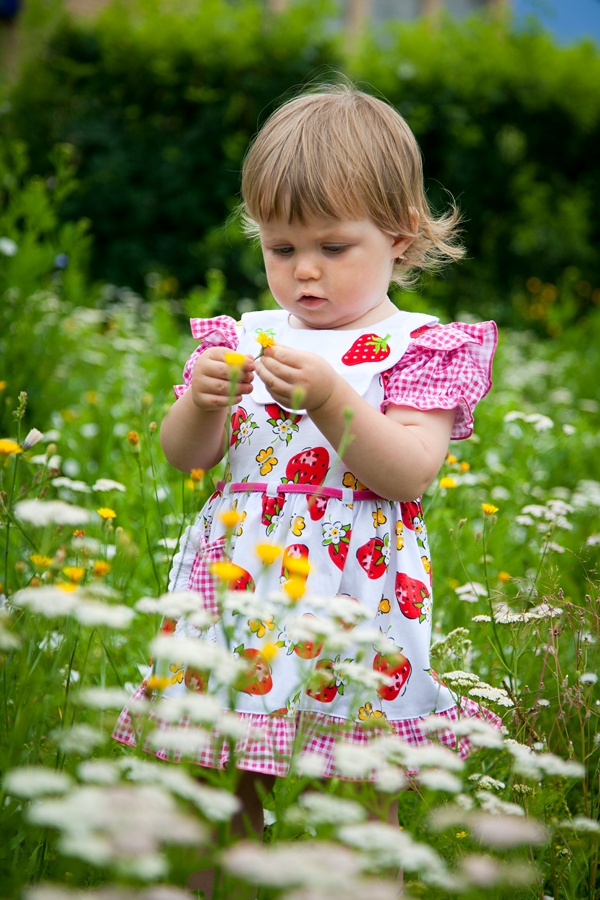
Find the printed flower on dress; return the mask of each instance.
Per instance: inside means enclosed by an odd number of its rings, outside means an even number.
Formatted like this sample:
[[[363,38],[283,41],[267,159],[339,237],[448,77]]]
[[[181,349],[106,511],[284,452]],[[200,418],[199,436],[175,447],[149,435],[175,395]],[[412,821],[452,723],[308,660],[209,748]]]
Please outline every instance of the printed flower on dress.
[[[296,516],[293,521],[292,526],[292,533],[296,536],[301,536],[301,535],[305,528],[305,521],[304,517],[300,516]]]
[[[247,440],[249,442],[253,430],[258,427],[257,423],[253,421],[253,414],[248,415],[247,411],[243,407],[239,406],[233,414],[231,420],[231,431],[230,446],[238,447]]]
[[[342,481],[344,487],[348,487],[354,490],[361,491],[367,489],[366,485],[359,481],[353,473],[348,471],[344,473]]]
[[[296,414],[291,414],[284,410],[277,404],[267,404],[265,408],[269,417],[267,421],[272,427],[273,432],[279,440],[284,441],[287,445],[291,441],[294,433],[298,432],[299,428],[298,423],[303,416]]]
[[[374,527],[376,528],[380,525],[384,525],[388,520],[379,506],[376,511],[372,513]]]
[[[263,476],[267,476],[278,463],[278,459],[274,455],[272,446],[264,449],[261,449],[255,458],[260,466],[260,474]]]

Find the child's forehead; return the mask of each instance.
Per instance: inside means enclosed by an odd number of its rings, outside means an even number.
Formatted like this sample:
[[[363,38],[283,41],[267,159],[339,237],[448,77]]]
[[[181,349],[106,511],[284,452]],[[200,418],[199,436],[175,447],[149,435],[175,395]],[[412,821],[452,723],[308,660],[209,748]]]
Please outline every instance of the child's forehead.
[[[320,240],[331,239],[335,237],[352,237],[360,234],[368,227],[374,224],[366,216],[353,219],[348,218],[320,217],[315,216],[304,220],[295,219],[291,221],[276,216],[263,223],[258,223],[259,232],[262,240],[270,240],[286,236],[308,238],[312,240]]]

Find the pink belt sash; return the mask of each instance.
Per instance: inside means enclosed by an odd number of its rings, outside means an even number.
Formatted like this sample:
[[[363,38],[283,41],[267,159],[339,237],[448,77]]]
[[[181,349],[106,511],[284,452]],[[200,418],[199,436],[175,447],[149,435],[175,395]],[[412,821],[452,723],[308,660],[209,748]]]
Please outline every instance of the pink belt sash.
[[[275,497],[281,493],[295,493],[308,495],[315,497],[333,498],[349,503],[356,501],[369,500],[382,501],[386,499],[369,490],[355,491],[349,488],[339,488],[323,486],[315,486],[307,484],[268,482],[237,482],[227,483],[220,480],[216,485],[216,490],[225,494],[230,493],[249,493],[256,492],[263,493],[270,497]]]

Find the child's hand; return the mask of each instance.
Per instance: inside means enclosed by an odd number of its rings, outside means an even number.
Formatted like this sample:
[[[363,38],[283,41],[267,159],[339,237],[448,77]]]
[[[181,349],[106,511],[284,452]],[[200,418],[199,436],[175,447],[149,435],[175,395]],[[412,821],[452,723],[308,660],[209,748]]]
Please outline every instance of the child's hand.
[[[313,410],[324,404],[331,395],[337,376],[333,368],[323,358],[317,355],[278,344],[267,348],[256,364],[256,372],[265,384],[273,399],[287,408]]]
[[[193,402],[200,410],[213,411],[237,404],[241,401],[242,395],[249,394],[252,390],[252,383],[254,376],[255,362],[252,357],[235,353],[224,347],[211,347],[200,355],[195,365],[192,377],[191,388]]]

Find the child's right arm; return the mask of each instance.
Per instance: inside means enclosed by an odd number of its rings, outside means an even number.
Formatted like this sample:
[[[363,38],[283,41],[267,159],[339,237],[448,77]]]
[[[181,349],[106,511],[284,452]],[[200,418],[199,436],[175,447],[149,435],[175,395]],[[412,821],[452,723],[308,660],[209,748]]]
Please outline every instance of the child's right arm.
[[[232,387],[232,367],[225,362],[225,355],[230,352],[227,347],[211,347],[200,355],[195,365],[190,386],[173,405],[162,423],[160,433],[161,444],[167,460],[177,469],[187,472],[197,468],[207,470],[213,467],[222,459],[225,448],[225,429],[230,406],[239,404],[243,395],[251,392],[254,375],[254,360],[249,356],[241,369],[235,369],[239,376]]]

